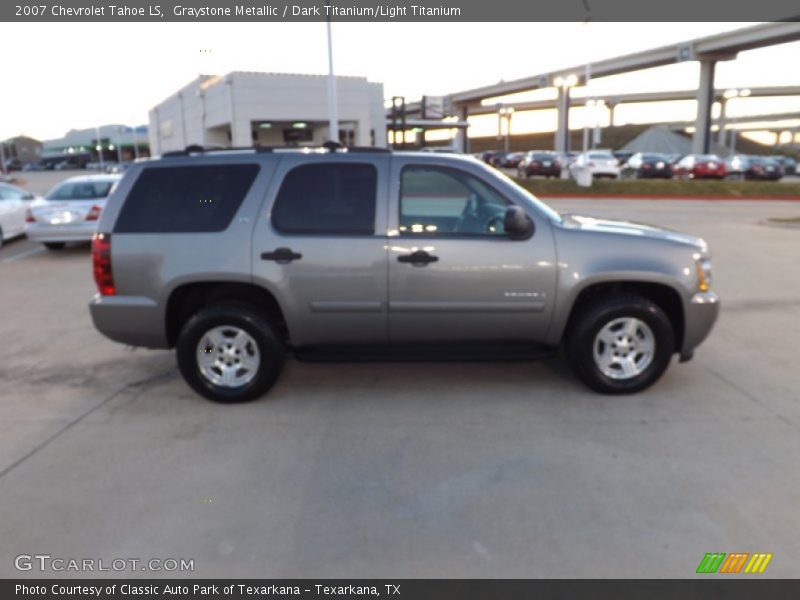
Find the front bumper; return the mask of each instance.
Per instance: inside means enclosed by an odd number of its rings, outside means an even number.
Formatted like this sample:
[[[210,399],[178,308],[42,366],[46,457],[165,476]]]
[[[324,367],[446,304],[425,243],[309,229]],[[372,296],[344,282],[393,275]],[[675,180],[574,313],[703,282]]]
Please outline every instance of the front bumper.
[[[684,336],[683,343],[680,353],[682,359],[688,360],[696,347],[704,341],[712,329],[718,317],[720,308],[720,302],[716,293],[712,291],[695,293],[686,307]]]
[[[83,223],[75,225],[56,225],[33,223],[28,225],[25,232],[28,239],[38,242],[72,242],[91,241],[92,237],[96,230],[96,222],[91,222],[88,224]]]
[[[113,341],[133,346],[138,346],[150,348],[167,348],[168,344],[165,327],[166,327],[165,316],[159,304],[150,298],[134,296],[103,296],[97,293],[90,302],[89,307],[93,323],[98,331]]]

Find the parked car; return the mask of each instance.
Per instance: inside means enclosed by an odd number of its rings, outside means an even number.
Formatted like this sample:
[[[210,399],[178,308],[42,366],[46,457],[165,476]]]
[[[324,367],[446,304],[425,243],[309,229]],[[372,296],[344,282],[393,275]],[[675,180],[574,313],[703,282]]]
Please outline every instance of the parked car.
[[[775,156],[767,157],[777,160],[782,167],[785,175],[798,175],[797,166],[797,161],[794,157],[777,155]]]
[[[514,356],[551,355],[562,344],[576,373],[590,387],[604,393],[632,393],[650,386],[662,375],[676,353],[686,361],[713,327],[720,306],[711,286],[711,264],[706,243],[695,237],[628,222],[558,214],[500,172],[468,157],[411,152],[272,152],[265,150],[251,152],[176,153],[131,166],[102,213],[91,251],[98,293],[89,304],[95,327],[112,340],[134,346],[175,349],[180,373],[196,392],[221,403],[251,400],[265,393],[278,378],[288,350],[300,358],[331,356],[344,346],[349,356],[372,356],[381,348],[386,356],[436,356],[440,353],[510,347]]]
[[[501,160],[504,156],[505,152],[498,150],[488,150],[482,152],[480,156],[481,160],[487,164],[494,166],[497,166],[497,161]]]
[[[25,222],[26,212],[30,203],[36,199],[35,195],[25,190],[15,186],[3,183],[0,183],[0,248],[5,241],[25,234]]]
[[[555,152],[545,151],[530,151],[524,155],[523,159],[519,163],[517,168],[519,177],[543,176],[547,178],[554,177],[560,177],[561,174],[562,164],[558,156]]]
[[[5,159],[5,168],[7,172],[16,171],[21,171],[23,168],[23,164],[19,159],[15,158]]]
[[[609,151],[591,151],[578,154],[573,163],[573,167],[582,168],[587,168],[595,178],[605,177],[612,178],[618,178],[620,174],[620,168],[617,158]]]
[[[617,160],[620,166],[624,166],[627,161],[636,153],[628,151],[613,151],[612,153]]]
[[[30,205],[26,218],[27,223],[26,234],[29,239],[43,243],[49,250],[58,250],[63,248],[67,242],[91,240],[99,219],[110,193],[121,176],[117,175],[89,175],[69,178],[55,187],[43,198],[35,201]]]
[[[673,165],[673,174],[677,177],[687,179],[722,179],[726,177],[726,170],[724,161],[716,155],[710,154],[690,154],[685,156]]]
[[[667,155],[654,153],[635,153],[629,157],[627,161],[621,168],[621,176],[625,178],[666,178],[668,179],[672,177],[672,170],[669,163],[669,159]]]
[[[732,179],[763,180],[771,180],[775,181],[780,180],[783,176],[783,168],[778,161],[770,157],[766,157],[743,155],[735,155],[728,158],[725,163],[727,176]]]
[[[69,160],[65,160],[55,164],[54,170],[78,170],[84,168],[81,163],[75,162]]]
[[[511,152],[503,156],[503,158],[499,160],[498,166],[502,168],[516,169],[525,156],[525,152]]]

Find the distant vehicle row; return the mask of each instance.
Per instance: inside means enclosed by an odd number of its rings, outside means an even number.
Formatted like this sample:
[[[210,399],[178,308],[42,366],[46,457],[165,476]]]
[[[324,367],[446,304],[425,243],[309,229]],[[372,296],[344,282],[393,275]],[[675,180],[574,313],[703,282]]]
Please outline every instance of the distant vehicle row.
[[[606,150],[595,150],[583,153],[558,153],[550,151],[535,151],[506,153],[501,151],[486,151],[476,156],[482,160],[498,168],[516,169],[518,177],[523,178],[538,176],[561,178],[563,170],[571,173],[580,168],[587,169],[594,178],[646,178],[778,180],[784,176],[797,174],[797,162],[794,158],[783,156],[757,156],[738,154],[724,159],[712,154],[698,154],[680,155],[674,154],[613,152]]]
[[[114,161],[104,161],[102,164],[98,162],[78,162],[70,160],[31,162],[23,164],[17,159],[11,159],[6,161],[6,171],[41,171],[54,170],[58,171],[67,170],[85,170],[99,171],[109,173],[120,173],[125,171],[132,163],[129,161],[118,162]]]

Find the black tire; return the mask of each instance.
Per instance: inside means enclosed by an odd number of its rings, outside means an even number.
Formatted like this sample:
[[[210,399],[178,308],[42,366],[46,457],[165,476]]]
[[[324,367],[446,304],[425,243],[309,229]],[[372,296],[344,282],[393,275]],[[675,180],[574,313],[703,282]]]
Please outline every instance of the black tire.
[[[63,242],[44,242],[44,246],[49,250],[52,251],[56,251],[61,250],[65,247],[65,243]]]
[[[608,394],[626,394],[638,392],[647,388],[656,382],[663,374],[669,365],[675,349],[675,336],[670,320],[658,305],[642,297],[630,294],[620,294],[602,298],[581,311],[570,325],[566,343],[567,357],[574,371],[587,386],[596,391]],[[639,374],[625,379],[615,379],[605,374],[595,361],[594,353],[596,338],[601,329],[616,319],[632,317],[645,323],[652,333],[655,341],[655,348],[649,365]]]
[[[258,398],[264,394],[273,386],[281,372],[285,359],[286,352],[284,342],[269,317],[247,304],[226,303],[206,307],[194,314],[183,326],[176,347],[176,356],[179,369],[186,382],[198,393],[213,401],[223,403],[233,403],[250,401]],[[205,334],[214,328],[227,326],[242,329],[255,341],[260,358],[259,364],[252,379],[243,385],[235,387],[224,387],[216,384],[204,376],[201,372],[196,355],[198,345]]]
[[[2,248],[4,243],[4,235],[1,227],[0,230],[0,248]]]

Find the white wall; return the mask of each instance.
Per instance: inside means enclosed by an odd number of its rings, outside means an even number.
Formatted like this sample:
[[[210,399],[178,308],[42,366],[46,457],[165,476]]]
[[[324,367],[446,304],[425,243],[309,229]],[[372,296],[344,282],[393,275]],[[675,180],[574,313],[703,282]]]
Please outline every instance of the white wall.
[[[251,124],[258,121],[281,122],[271,129],[259,131],[259,144],[283,144],[282,132],[285,125],[297,121],[314,123],[313,142],[318,144],[330,138],[328,132],[327,77],[321,76],[235,72],[222,77],[201,76],[168,98],[151,111],[150,120],[151,147],[154,154],[183,149],[186,145],[210,143],[238,146],[249,146],[253,144]],[[346,123],[354,128],[356,145],[371,145],[370,131],[375,130],[375,145],[385,146],[386,134],[382,84],[369,82],[365,78],[337,77],[338,110],[340,123]],[[227,131],[231,132],[232,139],[228,142]]]

